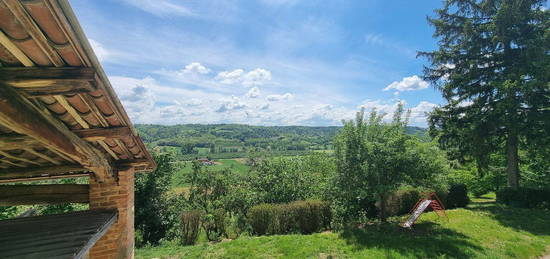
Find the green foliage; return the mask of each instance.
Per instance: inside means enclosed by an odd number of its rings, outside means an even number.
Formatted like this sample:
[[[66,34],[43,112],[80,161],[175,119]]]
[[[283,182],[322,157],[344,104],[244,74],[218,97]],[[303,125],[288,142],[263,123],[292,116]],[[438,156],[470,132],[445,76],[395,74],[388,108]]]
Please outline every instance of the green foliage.
[[[544,0],[476,1],[446,0],[442,9],[436,10],[437,17],[427,19],[435,28],[435,35],[439,41],[439,49],[432,52],[423,52],[419,54],[428,58],[431,63],[430,67],[425,68],[424,78],[434,83],[448,103],[430,113],[430,134],[438,139],[441,145],[455,158],[475,161],[482,177],[489,166],[489,155],[497,153],[506,154],[506,163],[502,164],[507,166],[509,185],[515,188],[519,186],[518,149],[523,144],[528,143],[527,148],[532,149],[540,143],[547,143],[550,127],[550,101],[547,97],[550,93],[549,83],[550,79],[550,36],[548,32],[550,12],[541,8],[547,2]]]
[[[508,188],[503,188],[497,192],[497,202],[509,205],[516,207],[527,208],[534,208],[545,209],[550,210],[550,189],[542,189],[520,188],[516,189]]]
[[[250,189],[257,197],[256,204],[263,203],[287,203],[292,201],[310,199],[320,199],[326,196],[326,189],[334,172],[334,159],[327,154],[323,153],[312,153],[308,155],[300,157],[284,157],[265,159],[258,162],[251,172],[248,180]]]
[[[308,234],[320,231],[329,228],[332,217],[330,207],[328,203],[320,201],[309,200],[307,201],[299,201],[283,204],[262,204],[252,207],[249,212],[249,221],[254,234],[259,235],[267,235],[280,234],[297,233]]]
[[[449,188],[449,190],[446,199],[446,203],[444,204],[447,209],[458,208],[466,207],[466,206],[470,201],[469,197],[468,196],[467,186],[464,184],[452,184]]]
[[[186,211],[181,214],[181,224],[180,222],[181,230],[181,240],[182,244],[187,245],[194,245],[197,240],[199,234],[202,216],[202,212],[197,210],[193,210],[191,211]]]
[[[380,211],[380,220],[385,221],[388,213],[386,204],[388,197],[404,184],[427,187],[441,184],[443,175],[448,171],[447,161],[444,156],[433,143],[422,142],[416,137],[408,135],[403,131],[408,117],[403,118],[403,106],[400,105],[391,124],[382,123],[382,116],[373,110],[366,121],[363,110],[358,112],[355,120],[344,122],[344,127],[334,140],[337,171],[332,192],[334,196],[333,205],[337,216],[340,222],[347,222],[360,220],[365,215],[368,204],[378,199]]]
[[[387,202],[387,212],[388,216],[404,215],[410,212],[411,210],[419,200],[421,197],[421,191],[417,189],[413,188],[403,188],[390,195]]]
[[[362,258],[366,259],[395,258],[409,259],[418,258],[478,258],[521,259],[538,258],[547,253],[550,240],[550,213],[540,210],[511,208],[497,204],[487,196],[480,199],[474,199],[469,208],[446,211],[450,221],[442,220],[433,212],[423,214],[411,231],[405,231],[396,224],[378,225],[366,225],[363,229],[354,228],[339,232],[326,232],[307,235],[294,234],[253,237],[243,236],[228,242],[190,246],[179,246],[175,244],[168,244],[158,247],[149,247],[136,250],[136,259],[165,258],[336,258]]]
[[[172,154],[168,153],[163,153],[159,154],[153,154],[158,167],[154,172],[146,173],[136,174],[135,185],[135,228],[141,232],[141,243],[136,243],[137,247],[148,244],[156,245],[169,233],[170,229],[174,228],[178,221],[179,211],[171,206],[175,201],[171,199],[168,193],[172,174],[175,170],[173,164],[174,158]]]

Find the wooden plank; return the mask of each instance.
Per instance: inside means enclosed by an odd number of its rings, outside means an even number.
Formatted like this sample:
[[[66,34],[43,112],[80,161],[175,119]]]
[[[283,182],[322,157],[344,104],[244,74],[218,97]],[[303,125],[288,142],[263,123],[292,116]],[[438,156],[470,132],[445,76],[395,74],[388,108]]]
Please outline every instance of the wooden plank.
[[[0,44],[2,45],[25,66],[32,66],[35,64],[13,43],[0,29]],[[1,75],[0,78],[2,78]]]
[[[5,135],[0,135],[0,150],[13,150],[17,149],[34,148],[41,147],[41,145],[34,139],[27,136],[16,134],[3,134]]]
[[[3,151],[0,151],[0,155],[10,159],[15,160],[21,161],[27,163],[34,164],[40,166],[41,166],[41,164],[35,161],[33,161],[29,159],[23,157],[17,156],[15,156]]]
[[[100,128],[89,129],[73,130],[74,133],[80,137],[88,141],[93,141],[111,139],[115,139],[127,137],[131,137],[132,132],[131,132],[130,128],[124,126],[122,127]]]
[[[74,178],[89,177],[91,173],[83,172],[78,172],[74,173],[72,172],[68,172],[70,173],[66,173],[54,175],[48,175],[32,177],[23,178],[1,179],[0,178],[0,183],[10,183],[25,182],[31,181],[52,180],[59,179]]]
[[[31,148],[25,148],[24,150],[34,155],[52,163],[56,165],[61,165],[61,162],[46,155],[40,152],[38,152]]]
[[[95,70],[92,68],[64,67],[34,67],[31,66],[27,67],[4,67],[0,68],[0,77],[2,81],[15,84],[22,88],[27,84],[31,87],[36,84],[35,81],[42,80],[48,80],[52,81],[59,80],[70,80],[82,82],[93,82],[95,79]]]
[[[112,139],[120,139],[126,137],[131,137],[132,131],[128,127],[123,126],[123,127],[100,128],[73,130],[72,132],[82,139],[89,141],[94,141]],[[0,150],[12,150],[19,149],[38,148],[43,147],[39,142],[32,138],[24,135],[14,134],[0,134]]]
[[[34,167],[18,168],[14,168],[4,169],[0,170],[0,180],[5,179],[30,178],[33,177],[40,177],[58,175],[66,174],[70,172],[86,172],[90,170],[85,168],[80,165],[61,165],[59,166],[50,166]]]
[[[89,202],[89,186],[85,184],[47,184],[45,185],[0,185],[0,206],[30,205],[37,204],[52,204],[75,203],[85,203]]]
[[[89,143],[82,139],[72,132],[61,122],[50,115],[46,112],[37,108],[33,104],[18,93],[11,87],[4,84],[0,83],[0,124],[20,134],[27,135],[33,138],[49,149],[53,149],[64,154],[75,161],[94,172],[100,181],[102,181],[113,176],[113,168],[111,160],[102,152],[98,150]]]

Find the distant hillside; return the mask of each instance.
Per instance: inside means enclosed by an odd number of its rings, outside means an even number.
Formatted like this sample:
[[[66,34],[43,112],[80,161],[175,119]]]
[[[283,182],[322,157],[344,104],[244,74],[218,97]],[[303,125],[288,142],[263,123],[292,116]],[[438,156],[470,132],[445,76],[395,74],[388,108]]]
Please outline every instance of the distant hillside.
[[[328,150],[332,149],[331,143],[340,128],[336,126],[324,127],[290,126],[256,126],[233,124],[215,124],[211,125],[191,124],[167,126],[161,125],[138,124],[136,127],[144,141],[149,147],[164,150],[173,150],[186,159],[199,156],[210,156],[216,158],[244,157],[249,152],[266,152],[274,154],[297,154],[314,150]],[[418,127],[407,127],[407,133],[425,135],[426,129]]]

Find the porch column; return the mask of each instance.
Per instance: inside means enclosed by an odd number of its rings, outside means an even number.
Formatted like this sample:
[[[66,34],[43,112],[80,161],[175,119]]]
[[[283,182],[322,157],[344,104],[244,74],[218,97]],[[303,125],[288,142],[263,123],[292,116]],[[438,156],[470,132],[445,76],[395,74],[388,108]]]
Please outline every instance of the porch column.
[[[125,259],[134,257],[134,168],[123,171],[118,171],[118,181],[114,180],[107,182],[99,183],[92,177],[90,177],[90,210],[97,209],[112,209],[114,208],[118,210],[118,220],[98,242],[91,248],[89,256],[90,259]]]

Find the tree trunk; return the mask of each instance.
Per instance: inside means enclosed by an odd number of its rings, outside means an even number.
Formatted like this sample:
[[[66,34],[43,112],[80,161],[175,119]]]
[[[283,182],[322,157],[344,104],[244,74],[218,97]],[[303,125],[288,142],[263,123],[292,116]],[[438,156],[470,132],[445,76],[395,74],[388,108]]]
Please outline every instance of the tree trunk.
[[[381,194],[379,198],[380,198],[380,219],[382,223],[386,223],[387,221],[387,202],[386,195]]]
[[[506,142],[507,148],[507,166],[508,182],[508,186],[514,189],[518,189],[519,185],[519,180],[520,176],[519,167],[518,143],[518,136],[516,130],[512,129],[508,135],[507,144]]]

